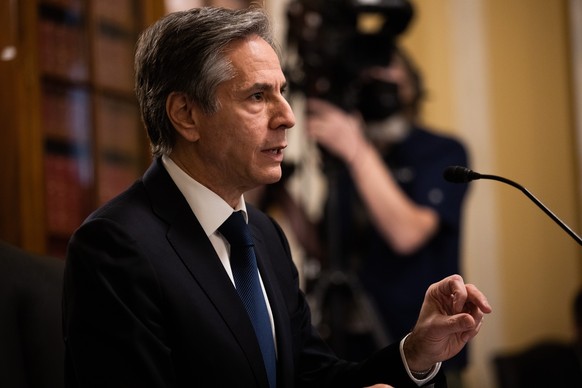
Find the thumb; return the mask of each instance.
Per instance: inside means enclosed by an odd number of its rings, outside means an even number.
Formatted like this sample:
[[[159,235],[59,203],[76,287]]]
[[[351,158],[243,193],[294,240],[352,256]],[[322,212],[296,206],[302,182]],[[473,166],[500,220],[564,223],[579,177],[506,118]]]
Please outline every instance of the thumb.
[[[448,317],[448,324],[446,330],[449,332],[446,334],[462,334],[473,331],[476,327],[476,323],[474,318],[470,314],[466,313],[461,313]],[[470,334],[468,339],[463,338],[464,342],[466,342],[472,337]]]
[[[483,319],[477,320],[472,315],[468,314],[462,314],[462,316],[459,320],[459,328],[460,338],[465,344],[470,340],[477,335],[480,329]]]

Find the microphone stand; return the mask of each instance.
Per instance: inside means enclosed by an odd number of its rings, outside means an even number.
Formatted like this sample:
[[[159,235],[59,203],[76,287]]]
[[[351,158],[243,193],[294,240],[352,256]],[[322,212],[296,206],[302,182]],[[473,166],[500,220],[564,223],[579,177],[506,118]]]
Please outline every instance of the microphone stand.
[[[455,183],[467,183],[473,180],[486,179],[498,181],[514,187],[521,191],[567,233],[580,245],[582,245],[582,238],[579,236],[529,191],[521,185],[509,179],[500,176],[487,174],[481,174],[473,171],[465,167],[457,166],[451,166],[444,170],[443,176],[447,181]]]
[[[485,174],[478,174],[478,179],[486,179],[499,181],[505,183],[514,187],[521,191],[531,200],[543,211],[551,218],[567,233],[580,245],[582,245],[582,238],[579,236],[549,209],[539,200],[530,192],[523,186],[509,179],[500,176]]]

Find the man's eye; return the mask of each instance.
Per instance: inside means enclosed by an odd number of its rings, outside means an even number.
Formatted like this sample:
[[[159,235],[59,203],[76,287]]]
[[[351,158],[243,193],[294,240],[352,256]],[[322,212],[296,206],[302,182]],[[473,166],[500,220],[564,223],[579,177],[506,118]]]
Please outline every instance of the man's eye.
[[[256,101],[259,101],[263,99],[263,94],[262,92],[259,92],[252,94],[251,98]]]

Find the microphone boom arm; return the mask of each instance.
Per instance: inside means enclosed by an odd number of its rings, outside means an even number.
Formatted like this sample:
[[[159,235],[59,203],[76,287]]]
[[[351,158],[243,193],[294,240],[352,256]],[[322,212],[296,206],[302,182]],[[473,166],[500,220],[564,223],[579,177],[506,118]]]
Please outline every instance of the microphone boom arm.
[[[484,174],[479,174],[477,179],[486,179],[499,181],[510,185],[520,190],[542,210],[551,218],[565,231],[575,240],[577,241],[579,245],[582,245],[582,238],[579,236],[569,227],[562,221],[549,209],[539,200],[530,192],[523,186],[509,179],[500,176]]]
[[[582,246],[582,238],[579,236],[562,221],[550,210],[548,208],[523,186],[509,179],[500,176],[483,174],[478,173],[462,166],[450,166],[444,170],[443,175],[444,179],[453,183],[467,183],[474,180],[483,179],[496,180],[514,187],[520,190],[553,220],[576,241]]]

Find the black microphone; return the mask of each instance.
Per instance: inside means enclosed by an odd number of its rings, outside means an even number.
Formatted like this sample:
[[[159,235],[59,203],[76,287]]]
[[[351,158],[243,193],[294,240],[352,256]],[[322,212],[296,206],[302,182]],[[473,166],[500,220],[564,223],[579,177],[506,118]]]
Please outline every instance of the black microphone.
[[[449,166],[443,171],[443,176],[446,181],[454,183],[467,183],[474,180],[482,179],[486,179],[499,181],[515,187],[521,191],[551,218],[576,241],[582,246],[582,238],[573,231],[551,211],[540,201],[524,187],[517,183],[506,178],[494,175],[480,174],[469,169],[470,168],[459,166]]]

